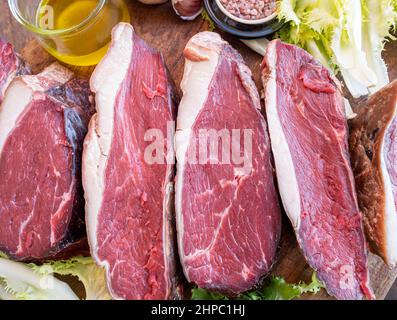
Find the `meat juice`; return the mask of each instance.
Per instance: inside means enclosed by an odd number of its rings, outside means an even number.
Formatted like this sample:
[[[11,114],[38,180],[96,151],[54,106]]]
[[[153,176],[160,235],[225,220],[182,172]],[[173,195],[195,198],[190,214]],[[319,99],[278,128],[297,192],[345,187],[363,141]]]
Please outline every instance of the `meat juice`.
[[[97,64],[107,52],[113,27],[120,22],[130,22],[130,17],[128,9],[123,0],[43,0],[38,7],[36,17],[36,24],[45,34],[39,38],[41,42],[48,52],[58,59],[69,64],[81,66],[88,66]]]

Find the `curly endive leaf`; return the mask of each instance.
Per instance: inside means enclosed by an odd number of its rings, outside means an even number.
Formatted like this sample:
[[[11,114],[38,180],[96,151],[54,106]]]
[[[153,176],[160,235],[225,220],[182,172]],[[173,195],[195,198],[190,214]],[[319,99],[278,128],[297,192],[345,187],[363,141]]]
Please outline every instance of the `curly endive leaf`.
[[[2,258],[0,258],[0,299],[15,300],[79,300],[76,295],[67,284],[57,279],[51,274],[42,275],[38,274],[31,268],[28,265]]]
[[[317,294],[324,286],[318,279],[315,273],[313,273],[311,282],[307,284],[302,282],[297,284],[288,284],[282,277],[272,277],[268,283],[263,288],[242,294],[235,299],[239,300],[291,300],[299,297],[304,294],[308,293]],[[193,288],[192,293],[191,300],[227,300],[230,299],[226,296],[218,293],[214,293],[200,288]]]
[[[91,257],[75,257],[68,260],[56,261],[52,261],[40,266],[38,266],[31,264],[31,268],[39,274],[44,275],[55,273],[55,274],[76,276],[84,285],[86,293],[86,300],[110,300],[111,298],[106,285],[105,270],[97,266]]]

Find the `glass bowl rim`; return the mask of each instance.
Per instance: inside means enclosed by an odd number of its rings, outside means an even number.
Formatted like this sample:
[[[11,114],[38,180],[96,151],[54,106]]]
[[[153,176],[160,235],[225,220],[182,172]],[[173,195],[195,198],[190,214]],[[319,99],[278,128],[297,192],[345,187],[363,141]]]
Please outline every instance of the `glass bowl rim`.
[[[220,0],[215,0],[215,1],[219,8],[225,15],[234,20],[238,22],[243,24],[254,25],[258,25],[263,24],[272,20],[277,16],[277,12],[276,11],[274,12],[270,15],[263,18],[257,19],[248,19],[240,18],[229,12],[222,4]]]
[[[14,18],[22,25],[27,29],[35,34],[51,36],[58,35],[62,35],[74,32],[82,28],[88,24],[94,19],[95,19],[102,10],[107,0],[99,0],[99,1],[95,9],[82,21],[78,24],[69,28],[64,29],[60,29],[50,30],[40,28],[28,21],[23,15],[18,8],[17,4],[17,0],[8,0],[8,4],[11,12]]]
[[[220,9],[215,0],[204,0],[205,8],[210,18],[214,23],[217,28],[240,39],[257,39],[265,37],[271,35],[277,31],[285,25],[285,20],[279,20],[277,16],[271,20],[261,25],[249,25],[237,22],[236,20],[230,18],[226,15]],[[229,24],[229,20],[237,24],[235,25]],[[255,30],[250,29],[248,28],[255,28]]]

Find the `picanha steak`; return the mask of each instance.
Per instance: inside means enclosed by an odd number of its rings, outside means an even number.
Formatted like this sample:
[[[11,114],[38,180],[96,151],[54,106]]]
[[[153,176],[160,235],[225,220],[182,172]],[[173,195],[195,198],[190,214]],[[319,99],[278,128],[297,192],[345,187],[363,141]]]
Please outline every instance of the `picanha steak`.
[[[274,183],[274,178],[266,123],[260,112],[260,97],[253,81],[250,71],[239,54],[216,33],[204,32],[196,35],[190,40],[184,51],[186,60],[184,76],[181,84],[183,96],[178,112],[176,139],[177,167],[176,190],[176,205],[179,254],[186,278],[200,287],[225,293],[231,295],[237,295],[256,286],[273,265],[280,236],[281,222],[279,203]]]
[[[397,156],[397,80],[372,95],[365,103],[360,104],[356,110],[357,116],[351,123],[350,145],[352,164],[356,182],[359,204],[364,216],[364,223],[368,239],[374,252],[383,258],[388,265],[394,266],[397,262]]]
[[[174,154],[172,145],[176,102],[167,74],[167,70],[161,54],[150,47],[137,36],[130,25],[122,23],[114,28],[110,50],[91,76],[91,88],[96,94],[96,102],[97,114],[93,117],[85,143],[83,159],[83,183],[85,191],[88,234],[92,255],[98,263],[106,268],[108,285],[114,299],[170,299],[175,297],[176,274],[173,224],[174,220],[172,209],[173,198]],[[167,128],[171,127],[169,141],[162,140],[167,134]],[[159,148],[157,153],[152,149],[154,140]]]
[[[11,82],[14,77],[17,76],[29,73],[29,69],[23,61],[14,51],[12,45],[8,43],[1,39],[0,40],[0,105],[4,97],[5,92],[8,86]]]
[[[263,65],[263,76],[266,110],[279,188],[284,207],[295,229],[298,241],[310,266],[317,272],[318,276],[325,284],[329,293],[339,299],[359,299],[373,297],[369,284],[369,278],[367,266],[367,252],[362,223],[362,216],[358,206],[353,174],[349,160],[347,124],[343,100],[337,80],[331,77],[330,72],[319,64],[313,57],[300,48],[275,40],[269,44]]]
[[[53,64],[38,75],[15,78],[8,88],[0,112],[0,250],[17,260],[41,260],[57,255],[85,237],[84,214],[84,201],[81,180],[81,158],[83,142],[87,129],[92,107],[88,81],[73,79],[72,72],[57,64]]]

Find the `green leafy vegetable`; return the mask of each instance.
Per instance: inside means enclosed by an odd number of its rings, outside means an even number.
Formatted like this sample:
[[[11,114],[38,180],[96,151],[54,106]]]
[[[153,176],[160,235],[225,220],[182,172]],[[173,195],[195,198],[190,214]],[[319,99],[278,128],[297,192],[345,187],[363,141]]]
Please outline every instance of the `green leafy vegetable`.
[[[209,27],[209,31],[214,31],[215,29],[215,25],[211,18],[209,16],[206,10],[204,8],[201,13],[201,16],[203,20],[207,22]]]
[[[378,81],[377,86],[370,88],[370,92],[375,92],[384,86],[389,83],[389,79],[386,65],[382,57],[382,52],[384,49],[386,39],[395,39],[390,33],[392,26],[394,29],[397,19],[397,11],[396,0],[368,0],[362,1],[364,18],[363,27],[363,46],[365,50],[367,59],[370,67],[376,74]]]
[[[78,298],[67,284],[57,279],[51,274],[43,276],[38,274],[31,268],[28,265],[2,258],[0,258],[0,299],[7,300],[78,300]]]
[[[25,264],[2,258],[0,258],[0,299],[27,300],[52,300],[63,299],[74,300],[79,299],[66,283],[55,278],[54,275],[68,275],[77,277],[83,284],[85,288],[87,300],[110,300],[111,297],[107,289],[104,269],[98,267],[90,257],[76,257],[69,260],[59,261],[51,261],[39,266],[35,264]]]
[[[285,20],[288,24],[279,31],[278,35],[282,40],[299,46],[305,49],[327,67],[337,73],[341,73],[348,88],[355,98],[377,90],[389,82],[386,65],[382,59],[381,53],[387,40],[392,38],[389,30],[397,24],[397,0],[279,0],[278,5],[278,17]]]
[[[35,272],[41,275],[47,275],[55,273],[55,274],[76,276],[83,284],[85,288],[87,300],[110,300],[111,298],[106,285],[105,270],[97,266],[91,257],[76,257],[69,260],[49,262],[41,266],[30,265]]]
[[[317,294],[324,286],[317,278],[316,274],[313,272],[311,283],[307,284],[303,283],[295,284],[288,284],[283,278],[277,277],[273,277],[269,282],[269,283],[259,290],[252,291],[242,294],[235,299],[240,300],[290,300],[297,298],[306,293],[310,293]],[[218,293],[213,293],[200,288],[193,288],[191,300],[228,300],[228,297]]]
[[[198,288],[194,288],[193,290],[192,288],[192,293],[191,300],[229,300],[228,297],[224,296],[224,295],[208,291],[204,289]]]

